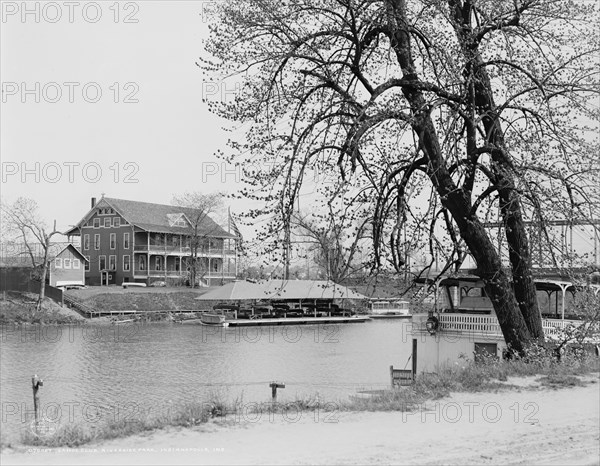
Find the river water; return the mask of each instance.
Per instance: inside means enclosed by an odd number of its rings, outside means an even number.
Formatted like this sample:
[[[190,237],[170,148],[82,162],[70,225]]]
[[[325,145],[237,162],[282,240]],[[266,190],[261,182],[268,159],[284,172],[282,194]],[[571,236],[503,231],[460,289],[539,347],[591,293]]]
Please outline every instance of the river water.
[[[95,423],[108,419],[134,418],[143,414],[161,415],[173,407],[189,401],[221,401],[243,404],[270,400],[272,380],[286,385],[277,392],[279,402],[319,398],[320,402],[344,400],[359,390],[389,387],[389,367],[410,368],[409,356],[411,351],[410,320],[380,320],[363,323],[323,325],[234,328],[218,328],[195,325],[162,324],[101,326],[59,327],[2,327],[0,370],[1,371],[2,435],[5,440],[17,440],[21,429],[30,428],[33,405],[31,378],[36,373],[44,382],[40,389],[41,413],[53,423],[84,422]]]

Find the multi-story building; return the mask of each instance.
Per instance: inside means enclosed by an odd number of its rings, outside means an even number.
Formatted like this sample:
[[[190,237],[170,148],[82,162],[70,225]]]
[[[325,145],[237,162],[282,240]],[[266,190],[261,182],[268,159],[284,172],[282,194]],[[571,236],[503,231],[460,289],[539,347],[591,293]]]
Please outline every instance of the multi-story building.
[[[197,259],[196,278],[201,285],[218,285],[235,279],[237,274],[237,250],[239,237],[227,231],[198,209],[102,197],[98,202],[92,197],[91,208],[78,224],[64,234],[70,237],[79,236],[81,253],[88,259],[85,272],[86,284],[91,285],[120,284],[124,282],[143,282],[149,284],[155,281],[185,281],[189,279],[194,248]]]

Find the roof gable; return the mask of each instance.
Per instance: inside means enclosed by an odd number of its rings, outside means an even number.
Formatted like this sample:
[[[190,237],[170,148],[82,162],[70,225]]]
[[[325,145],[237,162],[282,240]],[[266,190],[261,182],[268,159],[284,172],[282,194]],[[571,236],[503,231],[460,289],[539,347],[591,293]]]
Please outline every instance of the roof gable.
[[[191,227],[191,223],[187,217],[182,213],[171,213],[167,214],[167,218],[171,227],[178,227],[189,228]]]
[[[53,251],[49,251],[49,257],[50,261],[53,258],[61,256],[65,251],[69,251],[74,255],[78,256],[82,261],[87,262],[88,262],[88,259],[76,248],[70,243],[66,246],[61,248],[59,247],[57,248]],[[53,252],[52,256],[50,256],[50,252]],[[51,249],[53,245],[51,245]]]

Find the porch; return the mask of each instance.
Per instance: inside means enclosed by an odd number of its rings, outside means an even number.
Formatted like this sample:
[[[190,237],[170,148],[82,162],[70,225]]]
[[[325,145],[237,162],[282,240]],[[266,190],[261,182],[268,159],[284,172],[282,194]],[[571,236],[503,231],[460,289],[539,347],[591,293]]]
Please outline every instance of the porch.
[[[460,336],[460,335],[497,337],[502,338],[503,336],[499,323],[495,315],[477,315],[446,313],[441,313],[436,315],[439,322],[437,333]],[[546,338],[554,339],[562,336],[565,329],[571,326],[576,328],[586,323],[585,321],[569,319],[542,319],[542,324]],[[427,334],[431,333],[427,328],[428,315],[424,314],[415,314],[412,320],[412,332]],[[600,332],[600,328],[596,328],[597,339]]]
[[[134,252],[162,255],[172,255],[183,256],[192,254],[191,241],[190,236],[162,233],[156,233],[136,232],[134,236]],[[237,252],[236,247],[236,243],[234,239],[214,238],[202,238],[197,246],[197,253],[199,257],[219,257],[236,256]]]

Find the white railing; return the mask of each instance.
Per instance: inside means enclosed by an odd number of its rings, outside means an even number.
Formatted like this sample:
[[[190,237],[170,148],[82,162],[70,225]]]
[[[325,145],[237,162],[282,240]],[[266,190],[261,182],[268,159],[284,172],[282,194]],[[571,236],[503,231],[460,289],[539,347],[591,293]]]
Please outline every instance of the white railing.
[[[454,332],[462,334],[475,334],[495,336],[502,336],[502,331],[496,316],[489,316],[443,313],[438,315],[440,326],[440,332]],[[556,338],[563,336],[566,328],[570,326],[577,327],[585,323],[584,321],[574,320],[542,319],[542,324],[544,331],[545,337]],[[420,319],[413,315],[413,330],[426,332],[426,316]]]
[[[463,315],[441,314],[439,318],[441,330],[465,332],[472,332],[503,335],[502,334],[500,326],[496,317],[475,315]]]

